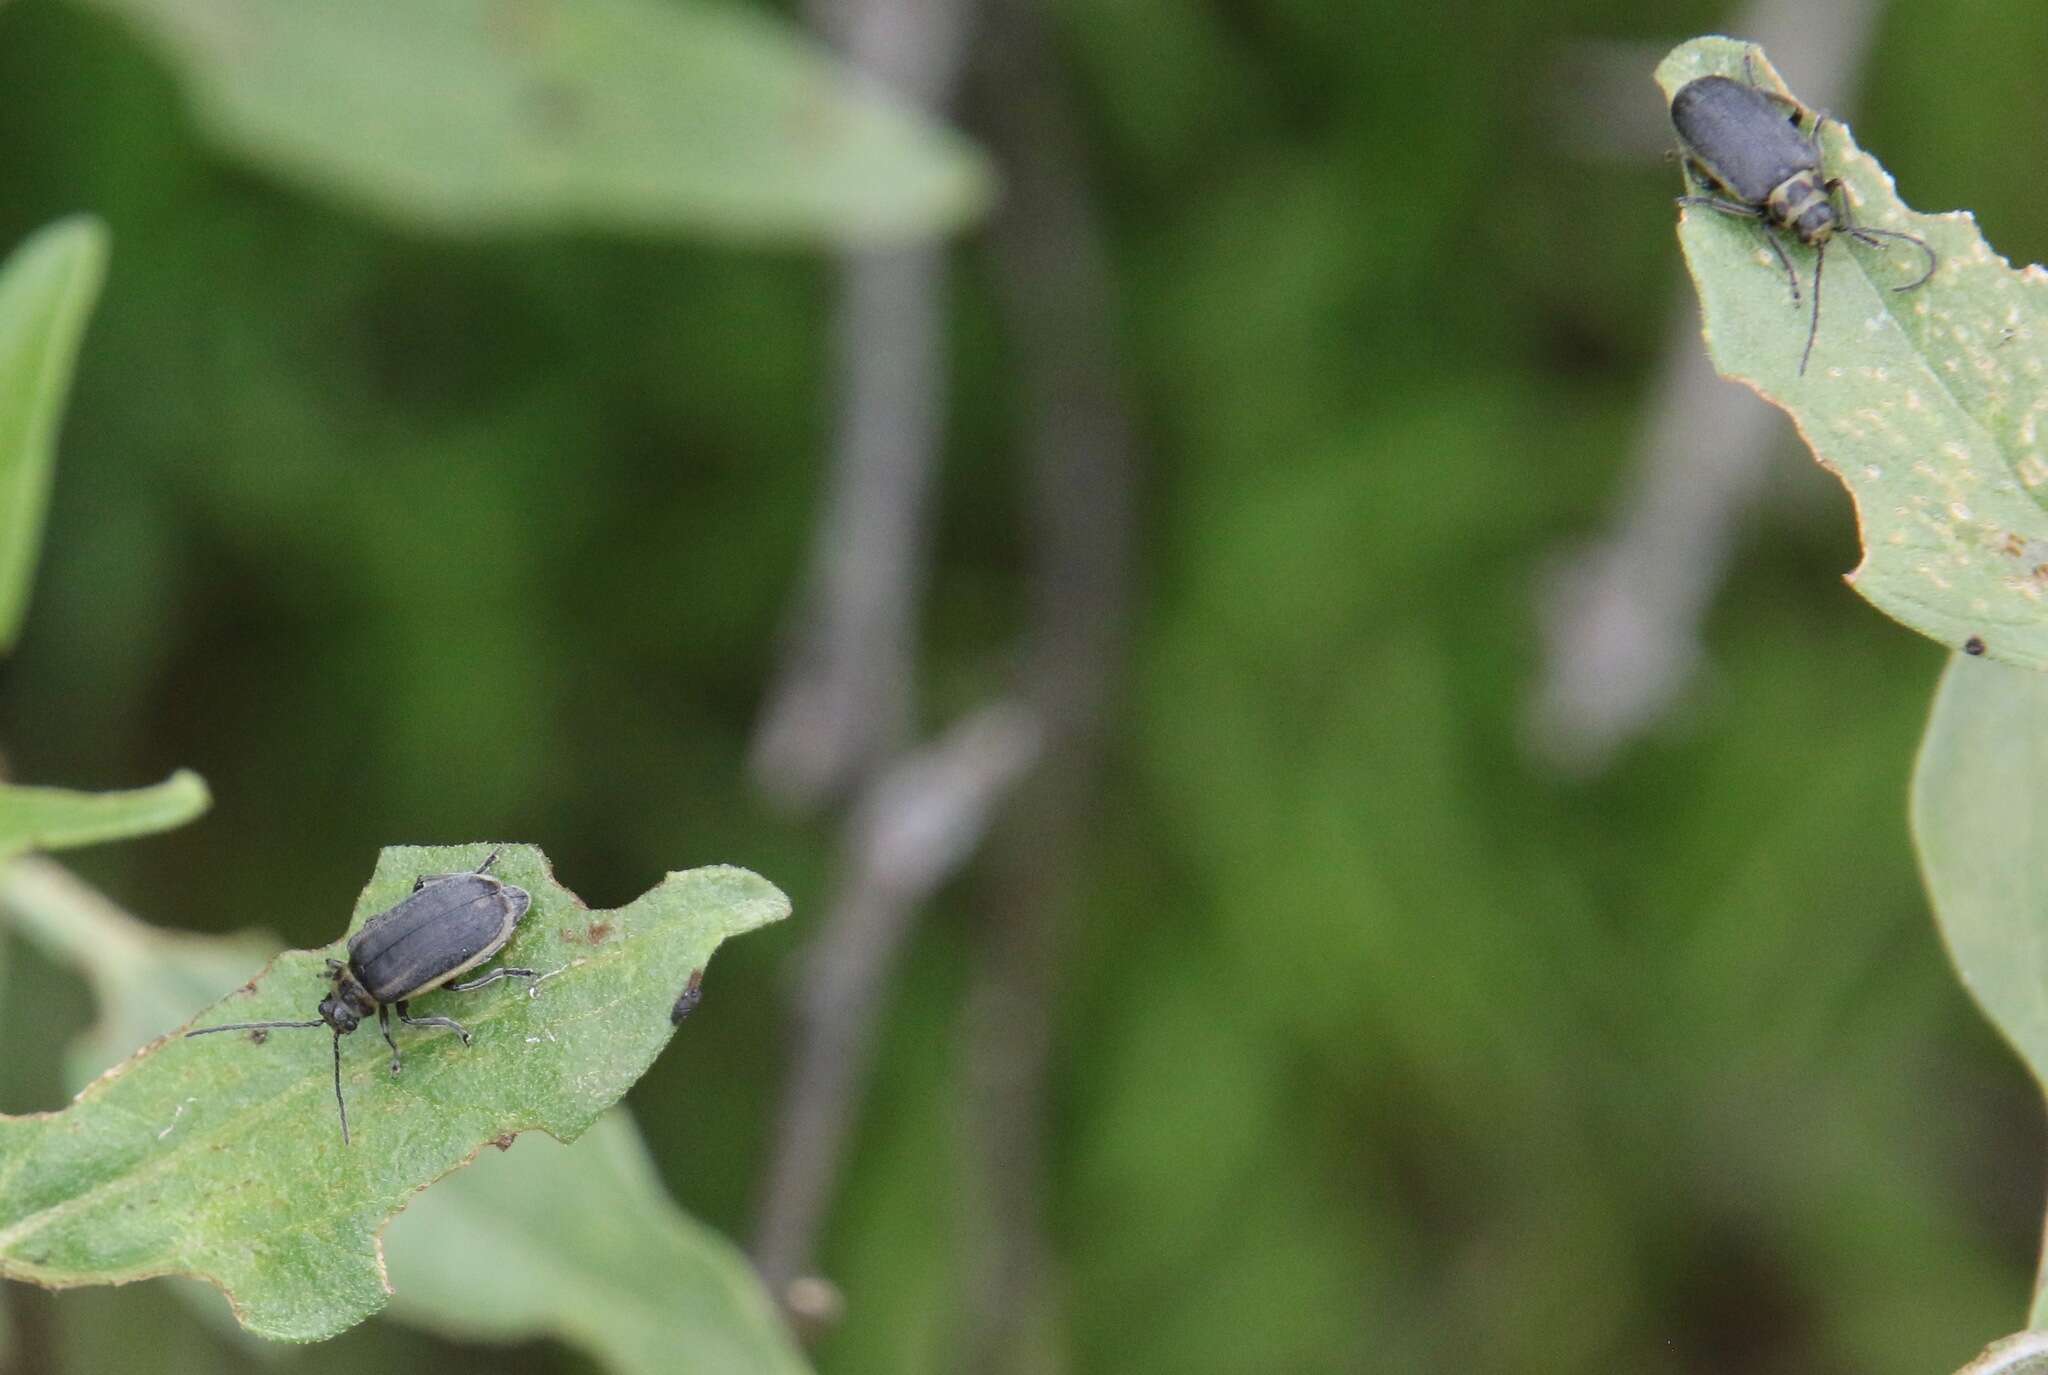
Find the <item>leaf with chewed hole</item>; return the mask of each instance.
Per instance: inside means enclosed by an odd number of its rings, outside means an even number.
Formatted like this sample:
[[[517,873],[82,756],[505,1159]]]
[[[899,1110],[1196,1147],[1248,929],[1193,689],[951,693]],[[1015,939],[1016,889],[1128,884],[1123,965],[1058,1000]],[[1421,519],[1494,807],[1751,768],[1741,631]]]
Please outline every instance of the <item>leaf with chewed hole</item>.
[[[417,1197],[384,1234],[395,1290],[391,1316],[455,1339],[510,1342],[547,1334],[588,1351],[609,1369],[621,1372],[744,1370],[769,1375],[798,1375],[807,1368],[750,1267],[732,1245],[682,1211],[663,1189],[628,1113],[614,1108],[568,1150],[539,1135],[522,1136],[511,1153],[489,1152]],[[193,1007],[221,998],[277,951],[277,941],[257,931],[210,937],[155,928],[131,917],[56,863],[30,858],[0,869],[0,917],[54,963],[75,969],[89,982],[100,1017],[66,1054],[67,1077],[81,1087],[133,1048],[183,1023]],[[189,1297],[218,1311],[214,1291],[195,1285]]]
[[[1797,371],[1809,328],[1809,297],[1796,300],[1757,223],[1696,206],[1680,213],[1678,234],[1701,301],[1707,345],[1717,368],[1789,413],[1817,460],[1845,483],[1856,505],[1864,557],[1848,581],[1877,608],[1947,646],[2030,667],[2048,667],[2048,342],[2048,275],[2037,266],[2016,271],[1988,247],[1969,213],[1919,214],[1904,206],[1884,168],[1856,147],[1846,126],[1829,119],[1820,137],[1823,171],[1843,181],[1843,198],[1859,225],[1920,236],[1938,254],[1938,269],[1923,286],[1900,292],[1922,272],[1925,258],[1912,245],[1888,239],[1883,250],[1838,236],[1828,245],[1817,336],[1806,373]],[[1655,74],[1667,100],[1692,79],[1717,73],[1789,94],[1758,48],[1724,38],[1701,38],[1675,48]],[[1805,292],[1812,290],[1815,252],[1780,235]]]
[[[679,992],[724,939],[786,916],[789,903],[771,884],[746,871],[722,866],[672,874],[630,905],[593,912],[555,881],[536,847],[504,846],[493,873],[529,891],[533,904],[499,960],[545,971],[535,998],[508,981],[466,994],[439,990],[414,1003],[414,1016],[455,1015],[474,1035],[468,1048],[448,1032],[399,1027],[405,1069],[395,1078],[375,1033],[342,1041],[353,1146],[339,1138],[325,1028],[157,1041],[93,1082],[62,1112],[0,1119],[0,1275],[58,1287],[181,1273],[219,1285],[245,1326],[266,1336],[307,1341],[332,1335],[381,1307],[387,1294],[379,1232],[419,1189],[471,1160],[482,1145],[530,1129],[572,1141],[634,1082],[676,1030],[668,1015]],[[327,987],[323,959],[346,956],[340,941],[326,950],[287,952],[244,989],[195,1019],[196,1024],[308,1018]],[[357,905],[352,930],[407,895],[416,875],[475,868],[494,847],[387,848]]]

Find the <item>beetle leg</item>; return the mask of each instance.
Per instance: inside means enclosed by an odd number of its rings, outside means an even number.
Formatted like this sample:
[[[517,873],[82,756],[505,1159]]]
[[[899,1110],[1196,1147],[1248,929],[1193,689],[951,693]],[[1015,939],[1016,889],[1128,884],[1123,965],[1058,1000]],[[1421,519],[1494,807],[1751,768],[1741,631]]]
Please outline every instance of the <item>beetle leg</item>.
[[[1761,219],[1765,212],[1761,209],[1707,195],[1688,195],[1675,198],[1675,203],[1681,205],[1699,205],[1711,208],[1725,214],[1753,219]]]
[[[1709,196],[1683,196],[1675,199],[1678,205],[1701,205],[1732,216],[1761,220],[1765,213],[1761,208],[1751,207]],[[1798,303],[1800,294],[1796,273],[1775,234],[1765,227],[1765,238],[1786,274],[1793,301]]]
[[[392,1052],[391,1073],[395,1075],[400,1072],[401,1064],[399,1049],[393,1035],[390,1023],[390,1009],[388,1005],[379,1004],[380,1029]]]
[[[449,985],[450,991],[469,991],[505,978],[517,978],[539,979],[539,972],[531,969],[501,967],[482,977],[471,981]]]
[[[493,850],[482,863],[473,870],[428,874],[423,874],[416,877],[411,891],[417,893],[430,884],[453,878],[484,874],[493,866],[500,856],[502,850]]]
[[[1913,290],[1931,278],[1938,266],[1938,256],[1929,244],[1918,236],[1903,232],[1864,227],[1854,222],[1841,179],[1836,178],[1824,183],[1824,189],[1838,201],[1837,212],[1843,231],[1867,245],[1881,250],[1886,246],[1877,240],[1885,238],[1901,240],[1916,245],[1927,258],[1927,269],[1912,282],[1891,289],[1896,292]]]
[[[1719,184],[1705,166],[1694,156],[1686,155],[1681,158],[1681,170],[1689,190],[1698,191],[1702,190],[1711,191]]]
[[[1801,124],[1804,115],[1814,114],[1816,121],[1811,137],[1817,138],[1820,124],[1828,118],[1827,114],[1812,111],[1794,98],[1780,91],[1767,88],[1757,78],[1754,59],[1755,52],[1753,48],[1744,53],[1744,70],[1747,83],[1765,98],[1791,111],[1789,119],[1795,126]]]
[[[395,1003],[396,1012],[400,1021],[410,1026],[427,1027],[438,1026],[448,1028],[456,1032],[466,1046],[470,1043],[471,1036],[465,1027],[449,1018],[438,1016],[419,1018],[412,1018],[408,1013],[409,1001],[402,1000]]]
[[[1765,236],[1767,243],[1772,249],[1786,273],[1793,301],[1796,305],[1800,298],[1800,292],[1796,273],[1776,235],[1766,229]]]

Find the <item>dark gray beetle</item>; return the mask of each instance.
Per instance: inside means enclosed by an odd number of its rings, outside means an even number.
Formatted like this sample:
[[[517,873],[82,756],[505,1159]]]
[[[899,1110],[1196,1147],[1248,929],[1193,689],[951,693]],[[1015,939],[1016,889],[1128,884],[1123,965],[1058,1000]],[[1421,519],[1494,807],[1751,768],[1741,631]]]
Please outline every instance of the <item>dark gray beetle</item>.
[[[701,1003],[702,993],[703,968],[692,969],[687,979],[685,988],[672,1006],[670,1017],[672,1025],[679,1025],[691,1015]]]
[[[1707,76],[1690,81],[1672,98],[1671,118],[1684,150],[1684,164],[1690,178],[1720,195],[1682,195],[1679,205],[1701,205],[1726,214],[1758,220],[1789,281],[1795,304],[1800,297],[1797,276],[1777,237],[1787,231],[1816,252],[1810,327],[1798,370],[1803,376],[1817,330],[1825,246],[1838,231],[1879,249],[1886,239],[1909,241],[1927,255],[1927,268],[1918,279],[1892,290],[1908,292],[1932,277],[1939,263],[1930,245],[1915,235],[1860,226],[1851,222],[1846,199],[1837,202],[1841,179],[1824,179],[1818,139],[1827,116],[1815,114],[1811,129],[1803,132],[1799,121],[1810,112],[1791,99],[1724,76]]]
[[[326,961],[332,992],[319,1004],[317,1020],[231,1023],[192,1030],[186,1036],[241,1030],[329,1027],[333,1030],[335,1090],[345,1145],[350,1140],[342,1092],[340,1041],[374,1010],[392,1054],[391,1071],[398,1074],[402,1063],[389,1021],[393,1010],[406,1025],[449,1028],[468,1045],[470,1033],[456,1021],[442,1016],[410,1017],[409,1000],[447,984],[453,991],[470,991],[504,978],[539,979],[536,970],[502,967],[466,983],[450,984],[451,980],[488,960],[506,945],[531,904],[527,891],[487,874],[499,856],[496,850],[474,871],[418,876],[408,897],[369,921],[348,942],[348,961]]]

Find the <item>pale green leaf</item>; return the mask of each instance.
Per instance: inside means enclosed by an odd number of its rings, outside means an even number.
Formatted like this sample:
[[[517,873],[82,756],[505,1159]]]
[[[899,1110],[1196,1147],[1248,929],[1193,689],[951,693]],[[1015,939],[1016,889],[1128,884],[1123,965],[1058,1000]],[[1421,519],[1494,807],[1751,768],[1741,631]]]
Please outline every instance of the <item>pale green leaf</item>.
[[[1680,215],[1679,236],[1702,303],[1706,341],[1716,367],[1790,413],[1818,460],[1844,482],[1856,503],[1864,556],[1849,580],[1874,606],[1948,646],[2036,668],[2048,665],[2048,450],[2048,275],[2033,267],[2017,272],[1987,246],[1969,214],[1920,215],[1906,208],[1879,163],[1857,148],[1845,126],[1830,120],[1820,140],[1826,174],[1841,177],[1857,223],[1923,236],[1940,257],[1934,278],[1915,291],[1893,291],[1919,275],[1924,259],[1911,245],[1895,243],[1883,251],[1838,237],[1828,248],[1818,334],[1805,376],[1797,371],[1807,332],[1809,298],[1796,302],[1756,223],[1692,206]],[[1759,49],[1727,39],[1706,38],[1680,45],[1656,73],[1667,99],[1688,81],[1708,73],[1743,78],[1745,53],[1766,89],[1784,89]],[[1810,292],[1815,253],[1786,239],[1785,249]]]
[[[1956,655],[1943,676],[1920,752],[1912,789],[1912,822],[1918,853],[1939,928],[1963,982],[1988,1017],[2018,1051],[2037,1081],[2048,1088],[2048,675]],[[2048,1324],[2048,1291],[2037,1287],[2032,1323]]]
[[[0,653],[13,648],[26,613],[49,495],[59,424],[84,330],[105,273],[108,250],[104,225],[91,217],[75,216],[48,226],[26,240],[0,268]]]
[[[47,787],[0,785],[0,858],[27,851],[71,848],[156,832],[180,826],[208,809],[211,795],[200,776],[181,769],[162,783],[140,789],[98,793]]]
[[[990,177],[972,146],[855,77],[776,17],[720,0],[94,0],[131,20],[182,78],[203,125],[223,147],[317,190],[351,199],[405,223],[453,233],[586,227],[810,242],[873,243],[928,236],[962,225],[987,203]]]
[[[482,1144],[535,1128],[571,1141],[637,1079],[675,1030],[668,1018],[676,996],[724,938],[786,916],[788,903],[772,885],[741,869],[711,868],[672,874],[646,895],[619,910],[593,913],[554,881],[537,849],[505,846],[494,873],[529,890],[534,903],[502,958],[549,972],[532,999],[515,984],[422,997],[414,1015],[455,1014],[475,1035],[469,1048],[446,1032],[400,1028],[405,1071],[395,1078],[375,1034],[342,1042],[353,1146],[340,1142],[325,1029],[155,1042],[93,1083],[64,1112],[0,1120],[0,1274],[50,1285],[111,1283],[164,1274],[197,1275],[226,1291],[244,1325],[267,1336],[310,1340],[334,1334],[382,1305],[386,1292],[378,1233],[418,1190],[471,1159]],[[325,986],[322,959],[344,953],[340,942],[328,950],[286,952],[245,989],[195,1019],[197,1024],[310,1017]],[[491,847],[387,848],[356,909],[354,926],[402,898],[417,874],[473,868]]]
[[[2024,1332],[1993,1342],[1969,1364],[1957,1371],[1954,1375],[2048,1375],[2048,1337],[2039,1332]]]
[[[626,1375],[796,1375],[808,1369],[744,1257],[727,1242],[680,1211],[669,1198],[628,1115],[615,1109],[570,1149],[539,1137],[522,1138],[505,1154],[487,1152],[457,1179],[467,1187],[431,1189],[394,1223],[386,1241],[398,1317],[458,1339],[510,1341],[555,1334]]]

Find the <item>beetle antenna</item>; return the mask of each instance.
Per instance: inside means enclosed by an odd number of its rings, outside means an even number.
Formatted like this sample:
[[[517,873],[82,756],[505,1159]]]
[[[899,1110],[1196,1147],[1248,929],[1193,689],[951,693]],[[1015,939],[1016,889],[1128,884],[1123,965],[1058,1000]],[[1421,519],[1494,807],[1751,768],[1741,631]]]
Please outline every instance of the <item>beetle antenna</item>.
[[[1927,257],[1927,267],[1921,276],[1910,283],[1891,289],[1898,292],[1908,291],[1918,287],[1931,278],[1938,266],[1938,256],[1928,243],[1918,236],[1903,232],[1871,228],[1857,225],[1849,232],[1868,243],[1872,236],[1903,240],[1916,246]],[[1880,243],[1871,246],[1882,248]]]
[[[336,1030],[333,1039],[334,1085],[340,1117],[341,1130],[345,1147],[351,1144],[346,1114],[345,1101],[342,1094],[340,1032]]]
[[[209,1027],[190,1030],[184,1033],[186,1037],[229,1031],[283,1028],[311,1028],[326,1025],[324,1021],[318,1019],[310,1021],[269,1021],[223,1024]]]
[[[497,860],[502,852],[501,848],[493,850],[490,854],[473,872],[477,874],[483,874],[490,869]]]
[[[1825,242],[1817,246],[1812,292],[1811,316],[1809,334],[1799,367],[1799,375],[1803,377],[1816,337],[1820,310],[1822,275],[1825,257]]]

